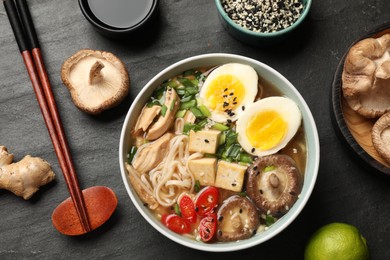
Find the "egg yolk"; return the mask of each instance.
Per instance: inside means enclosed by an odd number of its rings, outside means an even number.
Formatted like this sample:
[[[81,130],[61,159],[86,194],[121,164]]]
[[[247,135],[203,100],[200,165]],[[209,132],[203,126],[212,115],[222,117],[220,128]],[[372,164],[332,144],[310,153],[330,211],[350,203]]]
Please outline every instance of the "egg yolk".
[[[242,82],[236,77],[232,75],[227,74],[225,75],[221,75],[215,78],[209,85],[205,93],[205,99],[208,106],[211,110],[225,111],[230,109],[235,110],[241,103],[245,95],[245,88]]]
[[[286,134],[287,130],[287,124],[278,112],[271,110],[266,110],[260,112],[256,114],[250,119],[246,129],[246,134],[250,142],[253,147],[262,150],[266,150],[271,149],[278,145],[282,141]]]

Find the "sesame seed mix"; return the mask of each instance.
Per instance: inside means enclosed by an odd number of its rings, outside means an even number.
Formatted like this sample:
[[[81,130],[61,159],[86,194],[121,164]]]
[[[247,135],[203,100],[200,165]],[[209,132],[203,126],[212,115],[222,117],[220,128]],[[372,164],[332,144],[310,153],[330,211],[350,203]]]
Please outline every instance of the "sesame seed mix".
[[[232,20],[239,25],[245,28],[255,32],[269,33],[279,31],[289,27],[297,21],[301,14],[304,8],[302,0],[220,0],[225,11]]]

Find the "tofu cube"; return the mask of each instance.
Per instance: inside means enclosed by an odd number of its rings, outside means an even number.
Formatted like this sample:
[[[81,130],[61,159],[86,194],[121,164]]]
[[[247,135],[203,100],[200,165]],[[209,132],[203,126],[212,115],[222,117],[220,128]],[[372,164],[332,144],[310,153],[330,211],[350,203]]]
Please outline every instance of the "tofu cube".
[[[198,159],[192,160],[188,162],[188,166],[190,170],[194,175],[194,179],[199,180],[200,185],[205,186],[210,185],[214,185],[215,181],[215,177],[217,168],[217,159],[215,158],[201,158],[203,159]]]
[[[189,138],[189,151],[192,152],[197,152],[215,154],[217,149],[219,139],[221,132],[216,130],[203,130],[201,131],[190,131]]]
[[[239,192],[242,190],[244,179],[245,173],[247,169],[247,167],[236,163],[231,163],[221,160],[220,160],[218,164],[217,174],[215,184],[215,186],[221,188],[232,191]]]

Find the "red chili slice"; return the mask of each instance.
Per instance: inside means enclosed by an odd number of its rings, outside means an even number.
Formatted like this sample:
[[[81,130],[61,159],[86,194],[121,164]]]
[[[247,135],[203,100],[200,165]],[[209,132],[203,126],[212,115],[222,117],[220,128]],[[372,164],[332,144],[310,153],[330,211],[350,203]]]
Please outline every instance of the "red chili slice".
[[[217,227],[217,215],[214,213],[212,213],[201,219],[199,226],[199,233],[202,240],[202,241],[206,242],[210,241],[213,237],[216,231]]]
[[[191,223],[195,223],[196,221],[197,215],[196,217],[195,207],[194,203],[191,197],[187,195],[183,195],[180,200],[179,205],[181,214],[184,219]]]
[[[195,209],[198,215],[203,216],[204,216],[211,212],[217,206],[219,197],[219,192],[217,188],[212,186],[208,186],[203,189],[198,193],[197,198],[195,204],[196,208]]]
[[[179,234],[183,234],[190,233],[191,229],[191,226],[189,222],[181,217],[175,214],[164,214],[161,219],[162,223],[166,226],[171,230]]]

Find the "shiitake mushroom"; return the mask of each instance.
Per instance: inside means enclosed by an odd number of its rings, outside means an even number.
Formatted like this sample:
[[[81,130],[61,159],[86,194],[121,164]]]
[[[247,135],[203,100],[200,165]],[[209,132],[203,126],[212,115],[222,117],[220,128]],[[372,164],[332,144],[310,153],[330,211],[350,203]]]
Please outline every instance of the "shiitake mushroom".
[[[257,210],[253,203],[248,199],[244,197],[237,195],[233,195],[225,200],[218,211],[218,215],[217,216],[218,222],[217,239],[220,241],[235,241],[239,240],[246,239],[252,236],[259,225],[259,218]]]
[[[301,191],[301,178],[300,173],[293,159],[286,155],[276,154],[274,155],[260,157],[248,168],[248,172],[246,186],[246,190],[248,195],[255,204],[261,213],[271,215],[275,217],[279,217],[283,215],[292,207]]]

